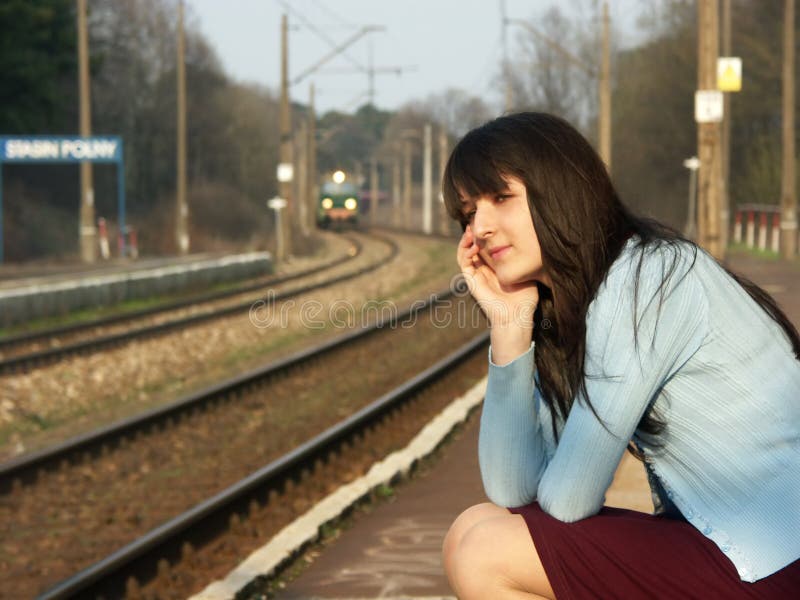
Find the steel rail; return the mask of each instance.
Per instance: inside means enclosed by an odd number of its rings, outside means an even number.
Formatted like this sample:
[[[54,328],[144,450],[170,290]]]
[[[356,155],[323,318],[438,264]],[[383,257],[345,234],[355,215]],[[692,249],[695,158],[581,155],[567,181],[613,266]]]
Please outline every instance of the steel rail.
[[[369,228],[370,232],[389,233],[404,235],[414,236],[419,238],[432,239],[449,242],[457,243],[461,233],[442,234],[441,232],[435,232],[427,233],[419,229],[379,224]]]
[[[171,553],[166,548],[175,548],[188,538],[192,532],[205,531],[207,527],[220,527],[219,523],[225,523],[225,518],[261,490],[274,489],[304,465],[312,464],[315,459],[333,447],[352,436],[444,374],[470,354],[486,344],[489,334],[484,332],[434,365],[327,430],[207,500],[200,503],[188,511],[170,520],[108,556],[49,589],[39,596],[39,600],[57,600],[76,597],[93,597],[112,586],[121,592],[130,573],[126,572],[138,561],[154,562]]]
[[[39,470],[54,469],[63,461],[87,453],[100,453],[104,446],[114,447],[124,438],[130,438],[137,434],[193,410],[199,409],[218,400],[222,397],[233,396],[238,391],[284,371],[291,369],[360,338],[371,334],[385,327],[401,323],[432,305],[450,297],[454,292],[448,289],[432,295],[426,300],[417,302],[409,309],[388,318],[337,337],[312,348],[306,349],[201,390],[181,397],[166,405],[150,410],[32,453],[20,456],[0,464],[0,491],[6,491],[12,488],[16,479],[21,482],[32,481]]]
[[[40,351],[13,357],[0,361],[0,374],[12,373],[23,370],[30,365],[47,364],[55,361],[62,357],[75,354],[87,354],[97,350],[123,344],[134,339],[157,335],[179,328],[223,317],[248,309],[254,302],[248,301],[231,306],[194,315],[183,317],[155,325],[149,325],[139,328],[80,341],[57,348],[51,348]],[[379,268],[394,259],[399,251],[397,244],[392,240],[386,238],[381,239],[391,247],[391,253],[386,257],[351,273],[347,273],[319,283],[309,285],[274,296],[271,300],[276,301],[285,299],[354,278]]]

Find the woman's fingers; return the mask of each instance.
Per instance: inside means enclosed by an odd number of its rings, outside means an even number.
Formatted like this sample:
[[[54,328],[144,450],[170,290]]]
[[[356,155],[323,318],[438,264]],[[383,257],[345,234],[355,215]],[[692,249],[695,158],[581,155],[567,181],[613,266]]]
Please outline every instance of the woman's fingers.
[[[470,293],[482,309],[491,323],[505,323],[513,315],[531,316],[538,303],[538,289],[533,281],[509,285],[501,285],[493,269],[482,257],[469,225],[462,235],[457,248],[457,261]]]
[[[474,263],[474,258],[478,252],[478,247],[474,244],[469,231],[468,231],[463,234],[457,250],[457,261],[462,270],[472,267]]]

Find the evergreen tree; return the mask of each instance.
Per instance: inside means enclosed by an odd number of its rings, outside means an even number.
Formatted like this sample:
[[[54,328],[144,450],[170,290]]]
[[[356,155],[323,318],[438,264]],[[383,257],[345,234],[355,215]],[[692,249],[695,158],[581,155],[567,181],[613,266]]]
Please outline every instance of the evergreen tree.
[[[77,94],[76,19],[74,0],[6,0],[0,4],[0,113],[0,134],[74,133],[76,125],[72,117],[75,113],[75,99]]]

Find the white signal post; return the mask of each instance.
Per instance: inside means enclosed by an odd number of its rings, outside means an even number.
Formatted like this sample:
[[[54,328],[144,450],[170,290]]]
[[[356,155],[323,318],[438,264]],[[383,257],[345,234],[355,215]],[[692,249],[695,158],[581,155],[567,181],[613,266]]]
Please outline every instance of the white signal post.
[[[683,161],[683,166],[690,170],[689,195],[686,224],[684,228],[684,234],[687,238],[692,239],[696,238],[697,232],[696,181],[697,171],[700,166],[700,160],[695,155]]]
[[[432,175],[432,126],[429,124],[424,124],[423,135],[423,231],[427,234],[432,234],[432,200],[433,196]]]
[[[275,211],[276,235],[276,261],[281,262],[285,260],[287,252],[286,251],[289,223],[283,223],[281,211],[288,206],[288,199],[281,196],[276,196],[268,201],[268,206]],[[281,189],[291,189],[291,184],[294,178],[294,168],[292,162],[282,162],[277,165],[276,176]]]
[[[277,196],[267,201],[267,206],[275,212],[276,246],[276,260],[279,262],[283,261],[285,257],[285,252],[281,212],[288,204],[286,199]]]

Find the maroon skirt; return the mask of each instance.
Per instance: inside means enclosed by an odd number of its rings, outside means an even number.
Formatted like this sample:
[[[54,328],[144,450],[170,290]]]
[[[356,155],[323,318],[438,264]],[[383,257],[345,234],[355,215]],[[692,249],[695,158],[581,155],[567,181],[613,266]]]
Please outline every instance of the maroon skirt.
[[[714,543],[686,522],[624,509],[603,508],[599,514],[574,523],[564,523],[545,513],[536,502],[526,506],[509,509],[512,513],[521,515],[525,520],[557,600],[663,599],[732,600],[742,599],[777,600],[800,599],[800,559],[770,576],[751,583],[741,581],[735,567]]]

